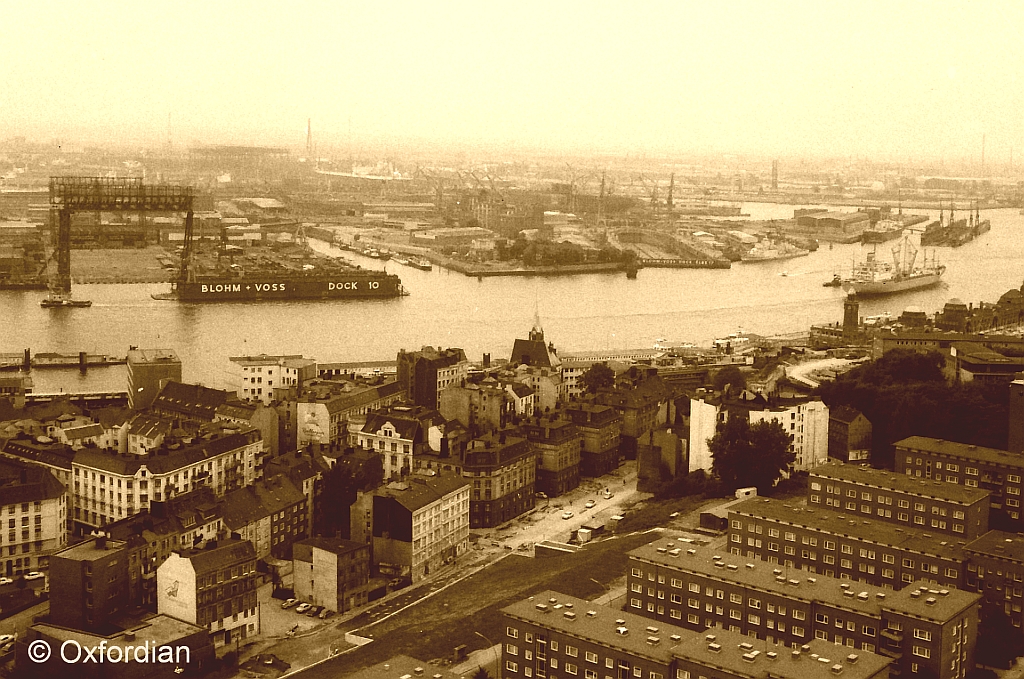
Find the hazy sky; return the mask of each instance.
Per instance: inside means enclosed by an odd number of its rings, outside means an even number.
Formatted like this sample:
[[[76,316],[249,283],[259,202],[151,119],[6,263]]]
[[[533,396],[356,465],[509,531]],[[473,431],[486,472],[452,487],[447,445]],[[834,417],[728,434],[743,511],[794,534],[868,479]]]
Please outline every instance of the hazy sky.
[[[987,161],[1000,164],[1024,154],[1024,39],[1024,3],[1013,0],[994,2],[720,2],[345,2],[9,2],[0,9],[0,139],[19,134],[35,139],[166,141],[169,121],[174,142],[304,144],[307,117],[321,141],[345,145],[350,127],[355,141],[372,137],[501,144],[556,150],[663,151],[858,154],[903,158],[980,156],[983,134],[987,136]]]

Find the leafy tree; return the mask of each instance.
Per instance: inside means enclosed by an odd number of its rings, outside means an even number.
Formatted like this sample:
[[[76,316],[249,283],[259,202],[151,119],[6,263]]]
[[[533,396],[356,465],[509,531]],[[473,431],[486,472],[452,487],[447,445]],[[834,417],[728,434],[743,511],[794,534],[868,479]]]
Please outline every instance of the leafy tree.
[[[486,668],[481,667],[472,675],[472,679],[491,679],[490,675]]]
[[[580,376],[580,382],[586,392],[592,394],[597,393],[600,389],[610,387],[614,385],[615,377],[615,372],[605,363],[596,363]]]
[[[728,366],[717,371],[712,380],[712,385],[715,390],[720,391],[724,390],[725,386],[729,385],[734,389],[738,389],[743,390],[746,386],[746,377],[739,367],[735,366]]]
[[[907,350],[892,350],[873,362],[854,369],[832,382],[822,384],[817,393],[829,407],[850,406],[862,411],[873,426],[872,464],[881,467],[893,468],[893,443],[909,436],[920,435],[1002,449],[1006,447],[1008,416],[1008,389],[975,383],[948,385],[942,372],[946,357],[936,352],[924,354]]]
[[[1020,628],[1016,628],[1000,606],[985,601],[981,608],[976,655],[977,663],[989,666],[1005,668],[1009,667],[1017,656],[1024,655],[1024,636]]]
[[[730,492],[742,487],[756,486],[762,492],[771,489],[796,458],[790,448],[792,438],[777,421],[760,421],[751,426],[747,419],[741,416],[734,416],[718,429],[714,437],[707,441],[713,459],[712,472],[721,482],[723,492]]]

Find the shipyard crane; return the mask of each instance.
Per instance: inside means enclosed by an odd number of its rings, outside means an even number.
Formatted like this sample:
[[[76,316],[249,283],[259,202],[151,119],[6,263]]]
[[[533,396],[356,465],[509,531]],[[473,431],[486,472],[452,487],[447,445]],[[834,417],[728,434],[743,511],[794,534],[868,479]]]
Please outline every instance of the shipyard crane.
[[[670,178],[670,183],[666,203],[667,208],[669,212],[672,212],[674,206],[673,203],[673,196],[675,185],[675,173],[673,172]]]

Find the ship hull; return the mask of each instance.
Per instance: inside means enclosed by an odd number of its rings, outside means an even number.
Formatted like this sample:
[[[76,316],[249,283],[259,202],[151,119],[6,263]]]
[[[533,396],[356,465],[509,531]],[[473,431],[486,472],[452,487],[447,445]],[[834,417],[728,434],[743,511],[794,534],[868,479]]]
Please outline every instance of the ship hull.
[[[764,256],[755,256],[745,255],[740,258],[744,262],[761,262],[785,260],[810,255],[809,251],[801,251],[797,252],[794,252],[776,255]]]
[[[871,281],[844,281],[841,288],[849,294],[855,294],[862,297],[880,296],[935,286],[941,282],[941,274],[932,273],[908,277],[897,280]]]
[[[170,294],[154,295],[156,299],[175,299],[186,302],[239,302],[277,300],[391,298],[406,294],[397,275],[369,273],[365,274],[341,274],[325,277],[294,277],[256,276],[241,278],[200,278],[194,282],[178,284]]]

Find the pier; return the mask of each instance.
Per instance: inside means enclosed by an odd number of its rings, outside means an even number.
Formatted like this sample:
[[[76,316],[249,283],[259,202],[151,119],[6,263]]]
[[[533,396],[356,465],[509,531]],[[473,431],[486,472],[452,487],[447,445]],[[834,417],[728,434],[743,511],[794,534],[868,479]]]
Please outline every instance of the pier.
[[[116,357],[105,354],[90,354],[86,352],[80,352],[76,354],[63,354],[42,352],[33,355],[30,349],[25,349],[23,353],[0,353],[0,370],[21,370],[27,372],[33,369],[50,368],[72,368],[77,367],[84,371],[90,367],[101,367],[126,364],[126,358]]]

